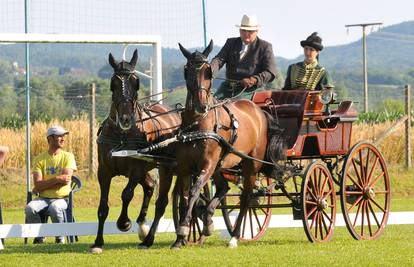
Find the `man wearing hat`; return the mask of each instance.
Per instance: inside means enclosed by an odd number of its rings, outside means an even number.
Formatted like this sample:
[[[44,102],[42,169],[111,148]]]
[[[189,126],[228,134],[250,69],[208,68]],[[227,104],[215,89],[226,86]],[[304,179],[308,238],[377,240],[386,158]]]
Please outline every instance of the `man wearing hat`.
[[[271,44],[257,37],[258,30],[260,29],[256,16],[243,15],[241,25],[236,25],[239,29],[240,37],[233,38],[229,38],[218,54],[212,59],[211,64],[214,77],[219,70],[226,64],[226,80],[219,87],[215,94],[218,99],[223,99],[237,96],[250,99],[255,90],[259,89],[267,83],[271,82],[275,77],[276,69],[274,56]]]
[[[62,149],[64,145],[65,137],[69,132],[60,126],[53,126],[47,130],[48,151],[40,154],[34,160],[32,173],[34,184],[33,193],[38,194],[39,197],[29,202],[26,208],[26,223],[41,223],[41,219],[39,213],[45,212],[50,216],[53,223],[60,223],[64,222],[64,213],[67,208],[67,198],[71,190],[71,178],[73,173],[77,168],[74,156],[73,154]],[[64,237],[56,237],[56,243],[64,243]],[[43,238],[39,237],[34,239],[34,243],[43,243]]]
[[[285,84],[283,89],[286,90],[294,89],[317,90],[321,90],[324,88],[334,88],[333,84],[329,75],[325,68],[320,65],[318,61],[319,57],[319,53],[323,50],[322,39],[318,36],[317,32],[313,32],[307,39],[300,42],[301,45],[304,49],[304,61],[299,62],[291,65],[288,68]]]

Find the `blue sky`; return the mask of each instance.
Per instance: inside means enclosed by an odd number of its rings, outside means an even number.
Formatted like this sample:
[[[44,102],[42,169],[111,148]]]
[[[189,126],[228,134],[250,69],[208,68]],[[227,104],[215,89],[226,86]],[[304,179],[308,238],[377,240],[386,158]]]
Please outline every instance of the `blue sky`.
[[[243,14],[256,14],[262,27],[259,36],[273,44],[275,55],[291,58],[298,56],[303,52],[298,42],[314,31],[318,31],[322,37],[325,46],[329,46],[348,43],[359,39],[362,35],[362,28],[351,28],[348,33],[344,25],[371,22],[383,22],[387,26],[409,20],[414,20],[414,0],[347,0],[343,1],[331,0],[314,0],[310,1],[298,0],[281,1],[277,0],[261,0],[247,1],[225,0],[206,0],[208,19],[208,35],[213,38],[216,44],[223,45],[227,37],[238,35],[238,30],[234,25],[239,24]]]

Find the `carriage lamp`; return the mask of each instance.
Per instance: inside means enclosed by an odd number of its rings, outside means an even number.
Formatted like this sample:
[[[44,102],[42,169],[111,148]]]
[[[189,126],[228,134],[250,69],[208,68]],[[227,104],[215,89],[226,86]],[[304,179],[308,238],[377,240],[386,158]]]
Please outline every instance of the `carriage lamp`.
[[[321,91],[320,95],[319,96],[320,100],[322,104],[327,105],[331,103],[335,100],[335,95],[332,89],[332,87],[324,87]]]

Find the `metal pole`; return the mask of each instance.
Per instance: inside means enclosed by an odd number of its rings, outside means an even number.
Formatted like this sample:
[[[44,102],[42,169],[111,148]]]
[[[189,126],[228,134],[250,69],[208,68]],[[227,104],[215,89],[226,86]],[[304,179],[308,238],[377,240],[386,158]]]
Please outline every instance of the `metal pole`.
[[[351,27],[355,27],[357,26],[362,27],[363,35],[363,68],[364,88],[364,112],[368,112],[369,111],[368,100],[368,86],[367,67],[367,55],[366,36],[366,27],[368,26],[381,25],[384,23],[365,23],[361,24],[354,24],[346,25],[344,26],[348,28]]]
[[[153,85],[155,90],[155,94],[159,94],[154,97],[156,101],[160,101],[161,104],[162,95],[159,93],[162,93],[162,63],[161,46],[161,42],[157,42],[156,44],[155,42],[155,49],[153,49],[153,58],[155,59],[156,65],[153,77]]]
[[[203,18],[203,24],[204,40],[204,47],[207,47],[207,38],[206,21],[206,9],[205,0],[202,0],[202,4]]]
[[[30,142],[31,138],[30,129],[31,124],[30,119],[30,73],[29,50],[29,43],[25,43],[25,55],[26,77],[26,81],[25,85],[26,89],[26,141],[27,150],[26,155],[26,168],[27,192],[31,192],[31,186],[30,182],[31,172],[30,166],[31,160],[30,156],[31,150]],[[28,0],[25,0],[24,4],[25,16],[25,34],[29,33],[28,32]]]
[[[406,146],[406,165],[407,169],[412,167],[411,154],[411,107],[411,86],[406,84],[405,89],[405,99],[406,101],[405,106],[405,110],[407,117],[405,124]]]
[[[368,87],[367,68],[367,56],[366,37],[366,28],[365,24],[362,28],[363,32],[363,68],[364,86],[364,112],[368,112],[369,111],[368,102]]]
[[[89,125],[90,130],[89,135],[89,152],[89,158],[90,156],[89,163],[89,178],[92,179],[94,175],[95,171],[95,129],[96,107],[95,95],[96,91],[96,84],[92,83],[90,87],[90,102],[91,108],[90,106]]]

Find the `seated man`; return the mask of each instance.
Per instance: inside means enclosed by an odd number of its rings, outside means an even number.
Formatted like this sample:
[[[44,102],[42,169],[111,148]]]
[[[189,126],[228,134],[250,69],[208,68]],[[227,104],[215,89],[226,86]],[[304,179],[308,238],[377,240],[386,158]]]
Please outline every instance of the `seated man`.
[[[64,222],[64,213],[67,208],[67,198],[71,190],[71,178],[73,171],[77,169],[75,160],[73,154],[62,150],[65,139],[65,135],[70,133],[60,126],[52,126],[47,132],[48,150],[35,158],[33,166],[33,178],[34,184],[33,193],[39,194],[39,197],[29,202],[26,208],[26,219],[27,223],[41,223],[40,213],[43,212],[50,216],[53,223],[59,223]],[[56,243],[64,243],[64,237],[56,237]],[[39,237],[34,239],[34,243],[43,243],[43,238]]]
[[[239,29],[239,37],[229,38],[218,54],[211,60],[211,66],[214,77],[222,67],[226,64],[226,80],[220,86],[214,95],[218,99],[224,99],[237,96],[239,98],[250,99],[255,91],[263,90],[263,86],[267,83],[271,82],[275,77],[276,69],[274,56],[271,44],[256,36],[260,28],[256,15],[243,15],[241,24],[237,26]]]

